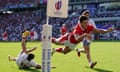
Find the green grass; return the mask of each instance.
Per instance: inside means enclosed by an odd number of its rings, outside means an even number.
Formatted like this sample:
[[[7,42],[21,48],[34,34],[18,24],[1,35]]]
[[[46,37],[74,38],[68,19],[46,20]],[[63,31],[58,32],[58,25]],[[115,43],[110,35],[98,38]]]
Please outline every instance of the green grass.
[[[119,72],[120,70],[120,42],[93,42],[91,46],[91,53],[92,59],[93,61],[97,61],[98,63],[94,69],[90,69],[88,66],[88,64],[85,54],[81,54],[81,58],[77,57],[76,52],[74,51],[71,52],[66,55],[61,54],[59,53],[55,53],[53,57],[52,55],[52,65],[57,67],[55,68],[57,69],[52,69],[51,72]],[[19,70],[15,62],[9,62],[7,58],[8,55],[17,56],[21,48],[21,43],[19,42],[0,42],[0,72],[41,72],[41,70],[39,70],[32,68],[28,70]],[[41,43],[39,42],[29,42],[27,45],[28,48],[35,46],[38,46],[38,49],[35,51],[34,52],[36,56],[35,59],[35,61],[41,64]],[[64,46],[60,46],[52,45],[54,48],[57,47],[62,47]],[[77,47],[77,48],[81,48],[80,43]]]

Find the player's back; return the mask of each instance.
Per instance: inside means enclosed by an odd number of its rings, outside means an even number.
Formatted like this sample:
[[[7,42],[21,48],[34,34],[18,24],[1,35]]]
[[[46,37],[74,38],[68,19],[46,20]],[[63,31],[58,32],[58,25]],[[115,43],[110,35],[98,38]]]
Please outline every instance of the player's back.
[[[70,42],[76,44],[80,42],[76,39],[80,38],[81,35],[85,33],[89,33],[95,28],[91,25],[87,25],[87,29],[81,28],[83,27],[79,24],[78,23],[70,34]]]
[[[88,24],[86,29],[82,28],[83,27],[79,24],[77,24],[72,32],[74,34],[81,35],[85,33],[89,33],[95,28],[90,24]]]

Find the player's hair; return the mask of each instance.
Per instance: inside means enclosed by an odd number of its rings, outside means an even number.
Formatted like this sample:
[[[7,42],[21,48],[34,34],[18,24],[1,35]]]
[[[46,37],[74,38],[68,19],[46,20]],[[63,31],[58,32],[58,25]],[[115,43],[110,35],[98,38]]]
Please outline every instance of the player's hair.
[[[89,20],[89,18],[85,16],[81,16],[79,19],[80,23],[81,23],[85,20]]]
[[[30,31],[30,28],[28,28],[24,29],[21,33],[24,33],[26,31]]]
[[[27,60],[30,61],[33,59],[34,59],[35,55],[30,53],[31,54],[28,54]]]
[[[84,9],[82,10],[81,10],[80,14],[81,14],[86,11],[88,11],[88,9]]]

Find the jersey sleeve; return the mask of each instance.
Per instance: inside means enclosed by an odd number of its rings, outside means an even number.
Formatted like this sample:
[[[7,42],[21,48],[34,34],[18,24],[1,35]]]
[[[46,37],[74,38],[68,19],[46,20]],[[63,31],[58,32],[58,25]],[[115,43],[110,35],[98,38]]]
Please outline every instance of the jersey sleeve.
[[[73,34],[80,35],[82,34],[82,32],[79,25],[75,26],[75,27],[73,31]]]
[[[88,29],[90,31],[92,31],[96,28],[94,26],[90,25],[89,24]]]

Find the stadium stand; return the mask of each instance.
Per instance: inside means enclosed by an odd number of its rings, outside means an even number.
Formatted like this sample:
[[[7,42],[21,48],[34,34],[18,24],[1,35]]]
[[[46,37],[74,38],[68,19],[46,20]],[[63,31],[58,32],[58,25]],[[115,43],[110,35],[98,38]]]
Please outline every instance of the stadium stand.
[[[8,14],[4,14],[0,15],[0,41],[4,40],[2,39],[2,35],[6,30],[8,33],[8,41],[20,41],[21,39],[21,34],[24,29],[27,29],[34,30],[38,33],[39,37],[37,40],[40,40],[42,28],[42,25],[46,23],[46,14],[45,10],[40,10],[36,11],[25,11],[16,13]],[[116,28],[116,30],[114,32],[102,35],[99,35],[99,39],[103,39],[110,40],[108,39],[115,40],[113,39],[117,40],[120,40],[120,21],[119,19],[117,20],[112,20],[114,21],[108,20],[110,19],[112,18],[110,17],[115,17],[114,19],[118,17],[119,18],[120,16],[120,7],[116,8],[106,9],[104,9],[101,7],[90,6],[88,9],[90,10],[91,14],[91,18],[95,19],[99,19],[97,20],[95,20],[96,24],[98,28],[102,28],[104,29],[108,27],[108,26],[112,26]],[[59,37],[60,36],[60,32],[59,30],[63,23],[65,23],[68,29],[68,31],[71,31],[72,27],[76,25],[78,21],[79,15],[80,17],[80,11],[83,9],[78,9],[74,10],[69,10],[69,14],[68,18],[65,19],[61,18],[50,18],[49,21],[49,25],[50,23],[53,27],[53,34],[51,34],[55,37]],[[6,8],[7,5],[21,4],[22,2],[22,4],[35,3],[34,0],[23,0],[25,1],[21,0],[1,0],[0,3],[1,3],[0,8],[1,9]],[[105,22],[104,19],[107,18],[109,19],[107,20]],[[101,17],[102,19],[101,21],[100,19]],[[30,41],[30,38],[29,39]]]

